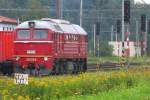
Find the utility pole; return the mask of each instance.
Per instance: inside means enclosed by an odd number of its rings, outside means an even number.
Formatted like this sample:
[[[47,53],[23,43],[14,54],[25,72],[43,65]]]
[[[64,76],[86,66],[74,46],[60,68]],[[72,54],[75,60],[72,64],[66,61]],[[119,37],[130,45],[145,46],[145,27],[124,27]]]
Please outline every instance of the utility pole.
[[[119,47],[118,34],[120,34],[116,31],[115,35],[116,37],[116,41],[117,49],[118,61],[119,63]]]
[[[138,36],[139,32],[138,27],[139,29],[138,21],[136,19],[136,55],[138,58],[139,54],[139,34]]]
[[[147,23],[146,19],[146,15],[144,14],[142,15],[141,16],[141,54],[142,56],[146,55],[146,35],[147,37],[146,32],[147,34],[146,30],[147,28],[145,27],[147,27],[146,23]]]
[[[148,20],[146,18],[146,26],[145,39],[145,55],[147,55],[147,40],[148,28]]]
[[[96,36],[96,25],[95,23],[93,29],[94,29],[93,33],[94,32],[93,36],[94,34],[93,38],[94,48],[94,57],[96,54],[96,44],[95,46],[96,42],[96,38],[95,40]]]
[[[124,48],[124,0],[122,0],[122,51]],[[123,55],[123,52],[122,53]]]
[[[18,16],[17,22],[18,26],[20,24],[20,20]]]
[[[83,0],[80,0],[80,25],[82,28],[82,22],[83,10]]]
[[[59,19],[60,19],[61,14],[60,16],[61,13],[61,11],[60,8],[61,10],[60,4],[60,0],[56,0],[56,18]]]
[[[121,56],[122,54],[121,65],[125,66],[124,65],[124,59],[125,61],[124,56],[125,51],[124,40],[124,0],[122,0],[122,52]]]
[[[63,0],[61,0],[61,19],[63,19]]]
[[[111,31],[111,41],[113,41],[113,37],[114,31],[114,26],[112,24]]]

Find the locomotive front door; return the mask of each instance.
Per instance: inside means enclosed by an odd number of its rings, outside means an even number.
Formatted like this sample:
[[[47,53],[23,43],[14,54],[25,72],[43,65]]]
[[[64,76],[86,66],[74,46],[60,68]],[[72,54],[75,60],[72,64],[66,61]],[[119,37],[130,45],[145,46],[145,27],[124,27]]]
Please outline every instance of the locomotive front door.
[[[55,55],[58,56],[60,52],[60,37],[59,33],[54,33],[53,35],[54,45]]]
[[[57,55],[57,33],[54,33],[53,35],[53,39],[54,43],[53,46],[55,55]]]

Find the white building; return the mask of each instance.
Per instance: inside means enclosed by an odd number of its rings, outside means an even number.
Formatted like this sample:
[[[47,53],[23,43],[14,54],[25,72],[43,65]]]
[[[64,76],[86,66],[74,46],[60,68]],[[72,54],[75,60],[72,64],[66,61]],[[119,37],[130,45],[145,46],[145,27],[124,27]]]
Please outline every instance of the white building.
[[[135,43],[135,42],[130,41],[129,44],[129,56],[132,57],[137,56],[141,56],[141,48],[136,46]],[[112,42],[108,42],[110,43],[108,44],[113,46],[113,55],[118,56],[122,56],[122,42],[111,41]],[[125,49],[127,49],[127,42],[125,42]]]
[[[11,31],[15,29],[17,25],[17,20],[10,18],[2,16],[0,16],[0,31]]]

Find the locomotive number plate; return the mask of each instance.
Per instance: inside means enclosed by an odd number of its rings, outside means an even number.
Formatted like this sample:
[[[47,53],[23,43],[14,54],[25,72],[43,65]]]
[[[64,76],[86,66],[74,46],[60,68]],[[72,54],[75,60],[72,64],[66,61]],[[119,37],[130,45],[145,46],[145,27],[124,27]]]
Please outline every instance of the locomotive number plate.
[[[27,50],[27,54],[35,54],[37,52],[34,50]]]
[[[14,83],[17,84],[23,84],[27,85],[28,83],[28,74],[23,74],[15,73],[14,78]]]

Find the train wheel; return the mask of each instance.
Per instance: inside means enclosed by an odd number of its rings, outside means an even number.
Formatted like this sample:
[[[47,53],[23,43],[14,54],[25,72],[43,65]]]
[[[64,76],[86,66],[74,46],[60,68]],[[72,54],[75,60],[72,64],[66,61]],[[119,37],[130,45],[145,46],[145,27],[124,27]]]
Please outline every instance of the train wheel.
[[[83,66],[83,72],[86,72],[87,70],[87,61],[88,60],[84,59]]]
[[[78,74],[79,71],[78,62],[76,61],[73,62],[74,68],[73,74],[74,72],[74,74]]]
[[[82,66],[81,68],[82,64],[80,60],[78,60],[77,63],[78,73],[80,73],[82,69]]]
[[[34,64],[30,63],[29,65],[28,63],[28,67],[30,75],[31,75],[35,76],[36,74],[36,72]]]
[[[79,72],[83,72],[83,63],[81,60],[79,62],[78,60]]]
[[[81,71],[80,68],[81,70],[80,65],[80,61],[77,60],[76,63],[76,69],[77,73],[81,72]]]
[[[13,71],[13,62],[11,61],[4,61],[2,64],[2,69],[1,67],[2,72],[5,76],[7,73],[10,77],[12,75]]]
[[[0,62],[0,74],[2,74],[2,64]]]
[[[67,64],[66,68],[67,74],[73,74],[74,72],[74,65],[72,61],[68,61]]]
[[[63,61],[65,62],[61,62],[63,63],[63,73],[66,74],[67,74],[67,62]]]
[[[64,61],[58,60],[57,60],[55,64],[55,70],[54,71],[56,75],[63,74],[65,74],[65,65]]]
[[[58,66],[60,65],[59,62],[60,64],[59,60],[56,60],[54,65],[53,72],[55,75],[59,75],[60,71],[60,67]]]
[[[54,75],[59,75],[60,70],[59,65],[59,61],[57,60],[55,60],[51,74]]]
[[[56,68],[54,64],[51,72],[51,75],[55,75],[55,72]]]
[[[14,69],[14,73],[22,73],[21,68],[21,64],[20,66],[17,62],[17,64],[15,64]]]
[[[62,61],[60,61],[59,68],[59,73],[61,74],[65,74],[65,69],[64,62]]]

